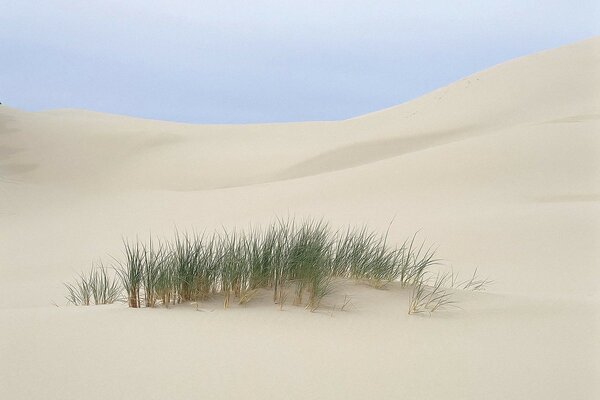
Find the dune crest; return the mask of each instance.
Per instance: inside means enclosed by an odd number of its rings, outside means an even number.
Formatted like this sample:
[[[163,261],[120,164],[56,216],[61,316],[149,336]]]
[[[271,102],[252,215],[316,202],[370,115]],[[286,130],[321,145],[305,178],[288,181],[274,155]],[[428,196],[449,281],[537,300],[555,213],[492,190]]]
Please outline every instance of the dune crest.
[[[123,179],[147,189],[200,190],[248,185],[321,174],[397,157],[410,152],[530,124],[596,121],[600,102],[600,74],[597,67],[600,63],[600,39],[594,39],[520,58],[472,75],[417,99],[389,109],[338,122],[240,125],[195,125],[146,120],[79,110],[58,110],[36,113],[26,113],[4,107],[0,110],[0,124],[3,134],[0,140],[0,162],[4,165],[5,177],[26,182],[81,185],[93,175],[108,189],[124,187]],[[69,158],[54,157],[53,152],[68,151]]]

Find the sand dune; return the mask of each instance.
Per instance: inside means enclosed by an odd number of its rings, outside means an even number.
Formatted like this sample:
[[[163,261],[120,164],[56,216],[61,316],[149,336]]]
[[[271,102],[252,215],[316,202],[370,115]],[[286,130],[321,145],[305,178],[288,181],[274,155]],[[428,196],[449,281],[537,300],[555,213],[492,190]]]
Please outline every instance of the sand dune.
[[[473,75],[403,105],[343,121],[245,125],[196,125],[146,120],[79,110],[59,110],[31,113],[0,106],[0,318],[2,322],[0,375],[7,398],[132,398],[134,392],[147,398],[230,398],[240,394],[252,398],[386,398],[593,399],[599,397],[600,346],[600,193],[600,37],[514,60]],[[311,314],[295,308],[280,313],[266,300],[226,311],[208,302],[199,313],[192,306],[171,310],[130,310],[121,305],[86,308],[64,307],[62,284],[97,258],[120,253],[122,236],[171,234],[174,227],[202,229],[263,223],[283,215],[326,217],[333,225],[364,224],[383,230],[394,217],[390,238],[399,242],[419,229],[421,237],[440,246],[438,254],[462,274],[477,269],[496,281],[488,293],[461,293],[463,310],[424,318],[406,316],[406,294],[396,288],[379,292],[356,285],[344,285],[327,301],[329,307],[349,293],[356,308],[347,312]]]
[[[276,124],[241,126],[199,126],[137,119],[76,110],[60,110],[31,114],[3,108],[2,115],[4,159],[15,152],[29,152],[11,162],[3,161],[4,176],[39,183],[85,182],[93,174],[101,174],[117,180],[123,175],[137,180],[136,185],[163,189],[182,181],[181,190],[196,190],[245,185],[330,172],[398,156],[413,151],[529,124],[550,124],[563,121],[593,121],[598,119],[600,75],[596,68],[599,62],[598,40],[592,39],[581,43],[515,60],[476,74],[410,102],[393,108],[340,122]],[[69,157],[52,157],[60,151],[68,151]]]

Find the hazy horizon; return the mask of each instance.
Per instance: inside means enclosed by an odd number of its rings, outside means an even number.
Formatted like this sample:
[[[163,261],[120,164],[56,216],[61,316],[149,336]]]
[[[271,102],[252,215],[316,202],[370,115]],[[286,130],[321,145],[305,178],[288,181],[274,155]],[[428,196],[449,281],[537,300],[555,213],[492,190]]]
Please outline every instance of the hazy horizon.
[[[150,6],[140,1],[89,3],[62,1],[41,4],[25,1],[6,4],[0,17],[0,51],[6,55],[0,67],[0,101],[5,105],[31,111],[61,108],[77,108],[157,119],[196,123],[246,123],[344,119],[399,104],[473,73],[516,57],[586,39],[600,34],[596,22],[600,16],[600,6],[591,1],[583,1],[575,7],[568,2],[488,2],[480,4],[432,2],[417,5],[407,2],[252,2],[206,3],[202,5],[183,1],[157,2]]]

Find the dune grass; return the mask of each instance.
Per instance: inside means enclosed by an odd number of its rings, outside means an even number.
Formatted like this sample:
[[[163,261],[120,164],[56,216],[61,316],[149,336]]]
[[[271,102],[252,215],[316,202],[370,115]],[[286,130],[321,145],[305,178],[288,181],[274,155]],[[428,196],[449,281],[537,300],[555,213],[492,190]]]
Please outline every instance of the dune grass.
[[[408,313],[411,314],[431,313],[442,309],[446,309],[450,307],[458,307],[456,303],[452,298],[452,290],[468,290],[475,291],[484,290],[492,282],[487,279],[482,279],[478,277],[476,268],[471,277],[463,281],[459,280],[459,274],[451,270],[447,272],[438,272],[434,274],[426,269],[420,273],[412,286],[412,290],[409,299],[409,304]]]
[[[75,305],[89,305],[93,303],[97,305],[102,304],[111,304],[120,299],[122,291],[120,286],[116,279],[107,273],[107,270],[101,263],[99,267],[92,268],[87,275],[81,274],[76,278],[74,283],[65,283],[68,292],[66,300]]]
[[[147,258],[145,254],[147,248],[138,240],[132,243],[124,240],[124,246],[125,260],[118,265],[117,271],[123,287],[127,295],[128,303],[129,307],[135,308],[139,307],[141,302],[140,291],[144,277],[144,271],[148,269],[144,267],[144,263]]]
[[[78,305],[89,305],[92,299],[98,304],[93,289],[100,286],[102,291],[108,291],[111,299],[123,291],[130,308],[163,306],[167,307],[179,303],[203,301],[216,296],[223,297],[223,308],[228,308],[233,301],[244,305],[252,300],[259,289],[272,290],[273,300],[281,309],[288,298],[297,306],[302,306],[311,311],[317,310],[326,296],[332,292],[334,278],[347,278],[367,283],[376,288],[382,288],[390,282],[400,282],[403,287],[413,287],[408,313],[432,312],[451,304],[450,296],[444,287],[480,288],[486,284],[474,276],[463,282],[455,281],[454,276],[438,276],[431,286],[426,278],[431,274],[430,269],[440,261],[435,258],[435,249],[417,243],[416,235],[395,248],[389,245],[387,232],[381,235],[362,227],[335,231],[324,221],[311,219],[299,222],[293,219],[278,220],[263,230],[254,228],[246,231],[220,231],[209,236],[177,232],[171,241],[124,241],[123,259],[117,260],[116,272],[122,288],[115,289],[114,282],[109,280],[104,269],[99,269],[101,276],[82,276],[73,284],[67,284],[69,302]]]
[[[425,272],[416,281],[412,288],[411,294],[409,298],[409,305],[408,314],[431,313],[441,309],[447,308],[451,306],[455,306],[455,302],[451,298],[451,293],[447,288],[447,284],[451,279],[448,274],[436,274],[432,281],[428,280]]]

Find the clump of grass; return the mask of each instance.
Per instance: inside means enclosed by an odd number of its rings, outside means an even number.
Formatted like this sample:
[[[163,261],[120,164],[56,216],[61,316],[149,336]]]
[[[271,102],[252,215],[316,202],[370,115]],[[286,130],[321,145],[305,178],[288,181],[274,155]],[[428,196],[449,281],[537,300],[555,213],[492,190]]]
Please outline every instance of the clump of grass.
[[[125,261],[119,264],[117,271],[124,289],[127,293],[128,305],[132,308],[138,308],[141,306],[140,289],[144,280],[144,269],[148,270],[144,266],[145,258],[145,248],[143,244],[138,241],[134,242],[123,241],[124,245]]]
[[[295,305],[301,305],[303,302],[303,297],[305,290],[310,293],[309,300],[309,304],[317,302],[319,297],[325,288],[329,274],[326,268],[328,262],[331,246],[327,225],[320,221],[307,221],[293,234],[288,255],[288,265],[287,278],[295,283],[296,289]]]
[[[141,281],[144,292],[144,301],[146,307],[155,307],[157,300],[160,296],[158,291],[159,279],[162,270],[164,270],[163,265],[168,261],[169,256],[166,252],[165,248],[160,242],[155,246],[155,242],[151,239],[148,244],[141,247],[142,258],[141,262],[142,266],[142,277]]]
[[[425,241],[419,245],[415,244],[416,234],[409,241],[405,241],[401,247],[399,261],[397,271],[397,276],[402,286],[404,287],[417,284],[427,273],[432,267],[438,264],[440,260],[435,257],[435,249],[431,246],[425,249]]]
[[[160,265],[156,274],[156,278],[154,286],[156,297],[165,307],[169,307],[175,300],[175,275],[173,269],[172,257],[168,257]]]
[[[477,279],[476,275],[465,281],[459,281],[455,275],[438,275],[432,284],[425,278],[431,276],[431,268],[438,263],[434,248],[417,243],[416,235],[395,248],[388,244],[388,230],[382,236],[365,228],[334,231],[322,220],[310,219],[298,222],[293,219],[277,220],[264,230],[255,228],[244,231],[221,231],[210,236],[177,232],[173,240],[124,241],[124,256],[122,261],[117,260],[116,271],[123,289],[118,289],[101,268],[98,276],[79,277],[74,284],[67,284],[69,302],[77,304],[101,303],[124,292],[129,307],[155,307],[161,304],[166,307],[179,303],[204,301],[214,296],[223,296],[223,308],[228,308],[234,300],[239,304],[246,304],[254,298],[259,289],[272,290],[274,302],[282,309],[289,295],[293,295],[293,304],[314,311],[320,307],[324,298],[333,291],[332,281],[336,278],[352,279],[366,282],[375,288],[383,288],[390,282],[399,281],[402,287],[413,287],[408,313],[431,312],[452,304],[447,286],[465,289],[480,289],[489,281]]]
[[[328,275],[320,273],[317,273],[312,276],[310,280],[310,284],[309,288],[310,292],[306,308],[313,312],[319,308],[324,297],[333,292],[332,282],[332,277]]]
[[[337,238],[335,256],[333,261],[335,274],[339,276],[347,276],[356,279],[366,280],[374,286],[380,288],[389,282],[395,280],[397,276],[399,255],[400,256],[403,249],[390,249],[387,245],[387,233],[383,236],[378,236],[376,233],[368,231],[366,227],[356,230],[348,230]]]

